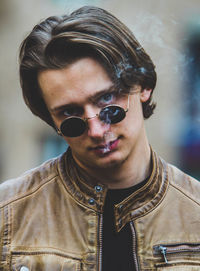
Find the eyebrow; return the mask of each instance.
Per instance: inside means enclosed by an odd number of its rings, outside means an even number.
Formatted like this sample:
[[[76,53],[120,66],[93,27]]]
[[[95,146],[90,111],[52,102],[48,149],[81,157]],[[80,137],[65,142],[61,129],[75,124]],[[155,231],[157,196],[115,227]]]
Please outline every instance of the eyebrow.
[[[106,89],[101,90],[94,94],[89,96],[87,99],[92,102],[94,103],[99,98],[103,95],[107,93],[109,93],[115,91],[115,87],[113,84],[112,86]],[[49,111],[52,113],[55,113],[59,111],[63,111],[62,110],[70,107],[77,106],[78,104],[74,102],[75,103],[71,103],[67,104],[67,103],[56,107],[50,108],[49,107]]]

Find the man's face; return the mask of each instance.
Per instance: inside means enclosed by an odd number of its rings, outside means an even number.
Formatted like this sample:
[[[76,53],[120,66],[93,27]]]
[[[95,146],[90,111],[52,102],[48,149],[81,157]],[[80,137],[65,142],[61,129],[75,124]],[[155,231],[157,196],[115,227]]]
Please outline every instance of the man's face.
[[[87,168],[100,169],[118,166],[130,161],[134,155],[136,149],[141,149],[146,138],[145,134],[143,116],[141,102],[145,102],[149,97],[151,90],[141,90],[141,86],[134,86],[135,94],[130,94],[129,99],[129,109],[125,118],[121,122],[114,124],[106,124],[100,121],[98,117],[94,117],[104,107],[111,104],[118,104],[126,110],[128,103],[128,95],[117,95],[114,88],[114,84],[104,69],[98,62],[91,58],[83,58],[76,61],[65,68],[56,70],[48,70],[40,72],[38,76],[38,80],[43,94],[44,99],[50,112],[56,126],[59,128],[64,119],[71,116],[79,116],[83,118],[92,118],[87,121],[87,128],[84,133],[80,136],[72,138],[68,137],[64,137],[71,148],[74,158],[80,166]]]

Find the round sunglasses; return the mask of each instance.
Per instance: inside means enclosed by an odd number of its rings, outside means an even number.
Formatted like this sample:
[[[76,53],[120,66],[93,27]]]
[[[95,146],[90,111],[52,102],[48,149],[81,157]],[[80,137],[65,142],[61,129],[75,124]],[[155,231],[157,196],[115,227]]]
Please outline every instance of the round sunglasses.
[[[88,120],[98,117],[103,123],[108,124],[114,124],[118,123],[124,119],[129,109],[129,94],[128,97],[128,103],[127,108],[126,110],[120,106],[115,104],[109,105],[101,109],[99,113],[92,117],[87,118],[83,118],[75,116],[72,116],[67,118],[61,123],[60,128],[58,131],[58,133],[63,135],[67,137],[76,137],[80,136],[84,133],[87,128],[87,124]]]

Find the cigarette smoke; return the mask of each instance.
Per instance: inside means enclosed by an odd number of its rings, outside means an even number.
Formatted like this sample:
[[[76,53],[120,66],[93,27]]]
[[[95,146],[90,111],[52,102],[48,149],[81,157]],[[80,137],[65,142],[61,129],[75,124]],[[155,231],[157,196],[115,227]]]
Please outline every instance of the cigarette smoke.
[[[116,137],[115,133],[114,133],[110,130],[105,133],[104,134],[104,140],[106,144],[116,139]]]
[[[144,11],[141,11],[134,19],[135,24],[130,27],[133,33],[150,55],[155,63],[157,68],[156,70],[159,71],[159,74],[164,74],[168,73],[168,69],[164,68],[171,65],[171,72],[180,75],[181,71],[185,69],[190,63],[195,59],[188,57],[187,53],[183,50],[183,46],[187,41],[187,36],[181,37],[181,33],[183,30],[184,24],[179,20],[177,20],[173,14],[170,15],[161,19],[158,15],[154,15]],[[145,73],[145,69],[144,69],[140,71]],[[173,31],[175,27],[176,31]],[[170,64],[173,63],[173,65]]]

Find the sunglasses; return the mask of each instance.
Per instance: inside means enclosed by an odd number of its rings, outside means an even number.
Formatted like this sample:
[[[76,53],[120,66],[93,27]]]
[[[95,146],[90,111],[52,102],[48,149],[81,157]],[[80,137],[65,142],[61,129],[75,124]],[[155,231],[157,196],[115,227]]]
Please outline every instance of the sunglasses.
[[[129,107],[129,94],[128,97],[128,103],[127,108],[126,110],[120,106],[115,104],[109,105],[101,109],[99,113],[92,117],[87,118],[83,118],[75,116],[72,116],[67,118],[61,123],[60,128],[58,131],[58,133],[63,135],[67,137],[76,137],[80,136],[84,133],[87,128],[88,124],[87,125],[88,120],[98,117],[100,121],[101,121],[106,124],[115,124],[121,122],[126,116],[127,111],[128,113]]]

